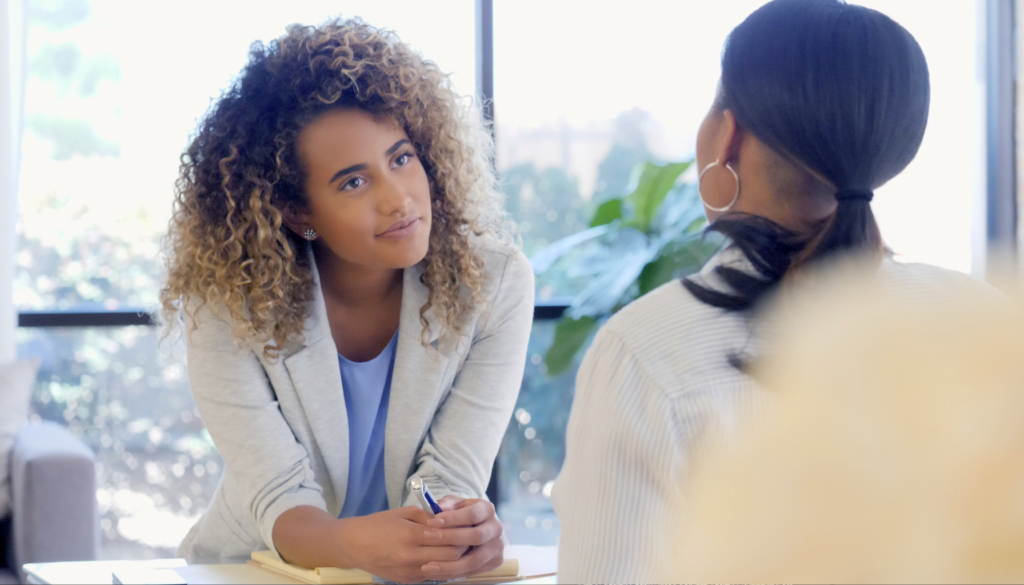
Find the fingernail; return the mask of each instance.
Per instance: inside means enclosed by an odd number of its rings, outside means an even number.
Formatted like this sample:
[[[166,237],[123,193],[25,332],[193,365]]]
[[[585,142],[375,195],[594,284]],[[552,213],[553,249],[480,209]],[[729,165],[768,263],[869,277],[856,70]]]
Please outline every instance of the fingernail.
[[[443,518],[435,518],[428,520],[427,524],[428,526],[437,527],[442,526],[446,523]]]
[[[423,572],[430,574],[435,574],[440,571],[440,567],[436,564],[430,563],[422,567]]]
[[[439,530],[430,530],[426,532],[426,538],[432,540],[442,540],[442,535]]]

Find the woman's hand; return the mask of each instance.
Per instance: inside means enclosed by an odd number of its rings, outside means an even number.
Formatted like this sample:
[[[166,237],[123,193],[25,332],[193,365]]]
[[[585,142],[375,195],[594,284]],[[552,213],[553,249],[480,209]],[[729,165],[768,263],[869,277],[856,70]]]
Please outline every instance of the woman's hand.
[[[405,507],[364,516],[337,520],[335,525],[342,552],[342,566],[355,567],[392,581],[404,583],[413,583],[431,579],[452,579],[462,576],[463,565],[473,565],[472,561],[452,566],[465,557],[471,545],[454,542],[456,538],[443,539],[440,531],[427,525],[433,518],[430,514],[416,507]],[[429,566],[433,572],[424,569]]]
[[[454,547],[469,547],[470,551],[457,559],[432,561],[424,564],[421,569],[431,579],[450,579],[466,577],[498,568],[503,562],[504,541],[500,538],[504,528],[496,517],[493,504],[486,500],[478,499],[464,499],[453,496],[447,496],[438,502],[444,511],[425,523],[432,528],[429,537],[438,545]]]

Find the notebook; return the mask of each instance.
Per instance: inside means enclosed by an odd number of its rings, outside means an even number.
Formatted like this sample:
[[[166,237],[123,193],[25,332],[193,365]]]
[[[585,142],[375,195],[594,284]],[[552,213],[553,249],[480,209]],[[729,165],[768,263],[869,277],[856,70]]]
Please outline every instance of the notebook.
[[[137,567],[125,567],[117,570],[112,573],[112,581],[113,585],[137,585],[141,584],[152,585],[186,585],[187,582],[172,568],[159,568],[144,566]]]
[[[283,575],[308,583],[327,585],[357,585],[389,582],[380,578],[375,578],[371,573],[357,569],[346,569],[331,567],[321,567],[313,569],[305,569],[278,559],[269,551],[257,551],[252,553],[250,563],[267,571]],[[524,579],[529,577],[519,575],[519,562],[515,559],[505,559],[501,566],[494,570],[467,578],[458,580],[458,583],[470,583],[474,584],[508,582]]]

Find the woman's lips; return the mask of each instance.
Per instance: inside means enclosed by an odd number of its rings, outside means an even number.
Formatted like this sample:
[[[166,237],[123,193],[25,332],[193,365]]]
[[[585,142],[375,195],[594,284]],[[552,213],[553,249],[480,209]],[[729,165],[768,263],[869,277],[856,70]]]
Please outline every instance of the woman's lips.
[[[397,221],[383,232],[377,235],[377,237],[386,238],[401,238],[415,233],[421,224],[421,219],[417,217]]]

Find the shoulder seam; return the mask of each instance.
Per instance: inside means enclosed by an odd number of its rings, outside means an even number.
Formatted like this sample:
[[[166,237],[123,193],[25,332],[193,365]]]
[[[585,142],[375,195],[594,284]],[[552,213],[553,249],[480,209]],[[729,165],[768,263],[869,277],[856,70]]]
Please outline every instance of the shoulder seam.
[[[487,300],[486,314],[482,314],[478,322],[479,324],[478,331],[485,330],[493,314],[497,299],[499,295],[510,265],[515,257],[515,255],[512,250],[492,249],[490,251],[504,256],[504,261],[499,275],[495,283],[494,291]]]
[[[639,366],[637,370],[642,377],[658,390],[659,395],[662,400],[666,402],[671,402],[671,396],[668,390],[651,375],[645,363],[640,359],[627,342],[617,331],[602,328],[598,335],[602,334],[608,337],[614,338],[616,342],[620,344],[629,359]]]

